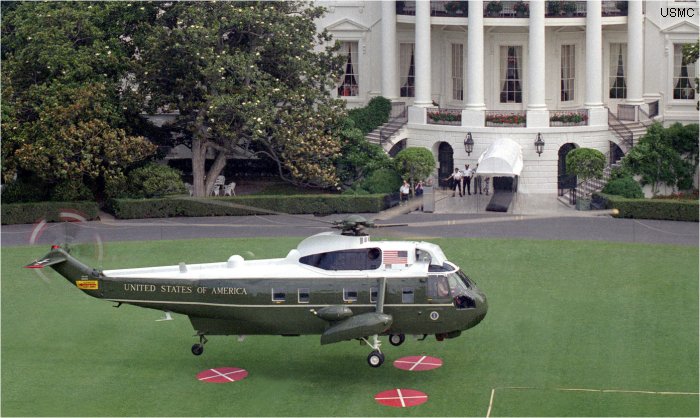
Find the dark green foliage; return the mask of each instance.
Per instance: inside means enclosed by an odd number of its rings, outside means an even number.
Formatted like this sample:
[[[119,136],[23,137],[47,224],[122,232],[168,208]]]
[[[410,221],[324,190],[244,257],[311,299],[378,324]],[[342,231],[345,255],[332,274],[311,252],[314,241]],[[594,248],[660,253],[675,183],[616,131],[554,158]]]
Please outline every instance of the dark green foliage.
[[[668,128],[663,128],[662,124],[656,123],[650,127],[645,135],[640,139],[638,143],[623,159],[623,165],[631,172],[641,176],[641,184],[651,184],[654,195],[658,192],[661,183],[683,190],[691,188],[693,183],[693,179],[698,163],[698,124],[685,125],[675,124]]]
[[[628,198],[644,198],[644,195],[640,185],[631,177],[623,177],[609,181],[603,189],[603,193],[620,196]]]
[[[631,199],[607,194],[597,193],[595,197],[603,200],[605,204],[605,209],[618,209],[619,213],[616,217],[625,218],[667,220],[693,222],[698,222],[699,204],[698,200],[687,200],[683,201],[675,200],[649,199]]]
[[[39,202],[48,198],[48,188],[44,182],[37,178],[32,176],[25,177],[21,177],[14,181],[6,185],[5,189],[2,192],[2,201],[3,205],[9,203],[32,202]]]
[[[338,177],[344,186],[349,187],[362,180],[371,173],[380,168],[385,168],[391,166],[391,160],[384,152],[380,146],[371,143],[366,140],[361,130],[356,127],[355,123],[351,118],[347,118],[345,122],[341,126],[339,134],[341,145],[341,151],[335,163]]]
[[[395,168],[402,178],[412,182],[428,178],[434,172],[436,165],[435,158],[430,150],[423,148],[416,147],[405,149],[399,152],[394,159]]]
[[[180,216],[192,217],[213,216],[239,216],[260,214],[261,213],[250,209],[231,207],[226,202],[258,208],[293,214],[317,214],[326,215],[336,213],[375,213],[385,209],[384,195],[367,195],[363,196],[341,195],[291,195],[289,196],[245,196],[229,198],[210,198],[206,199],[184,198],[124,199],[113,199],[109,201],[110,209],[118,219],[156,218]]]
[[[79,181],[66,180],[53,187],[51,190],[51,200],[54,201],[64,202],[69,201],[85,201],[93,199],[93,194],[89,188],[83,183]]]
[[[572,174],[577,176],[579,181],[584,181],[593,178],[601,178],[602,176],[606,161],[604,154],[597,150],[589,148],[577,148],[567,154],[566,159],[567,174]]]
[[[370,193],[391,193],[398,192],[402,182],[400,175],[392,168],[382,168],[375,171],[362,182],[362,188]]]
[[[363,135],[367,134],[388,121],[391,108],[391,101],[383,97],[379,96],[370,100],[367,106],[361,108],[353,109],[348,112],[349,117],[355,122],[355,126],[361,130]]]
[[[61,222],[59,212],[69,209],[80,212],[88,220],[95,220],[98,216],[98,204],[95,202],[83,201],[85,202],[51,202],[19,203],[9,204],[4,202],[1,206],[2,225],[19,224],[30,224],[42,219],[52,222]]]
[[[128,174],[127,195],[131,197],[137,198],[161,196],[169,194],[185,193],[186,189],[181,178],[181,173],[176,169],[163,165],[155,163],[151,163],[141,167],[137,168],[133,170]]]

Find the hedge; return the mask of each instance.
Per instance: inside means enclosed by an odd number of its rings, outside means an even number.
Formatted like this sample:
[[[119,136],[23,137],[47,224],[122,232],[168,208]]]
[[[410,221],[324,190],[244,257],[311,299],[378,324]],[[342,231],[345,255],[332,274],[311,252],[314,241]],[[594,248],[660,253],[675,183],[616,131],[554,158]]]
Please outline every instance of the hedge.
[[[176,197],[147,199],[113,199],[109,202],[110,210],[118,219],[134,219],[175,217],[236,216],[261,214],[256,210],[235,206],[239,205],[292,214],[312,214],[325,215],[337,213],[376,213],[390,206],[390,199],[385,195],[376,195],[310,195],[264,196],[217,197],[207,198]]]
[[[11,203],[1,205],[1,222],[3,225],[20,224],[28,224],[35,223],[43,219],[49,222],[59,222],[65,220],[61,218],[61,212],[67,212],[76,213],[82,216],[87,220],[96,220],[98,217],[98,204],[92,201],[72,202],[51,202]]]
[[[598,199],[604,203],[606,209],[618,209],[619,213],[617,217],[624,218],[647,219],[681,221],[698,222],[698,213],[700,206],[698,200],[674,200],[652,199],[630,199],[618,196],[599,193],[594,194],[594,200]]]

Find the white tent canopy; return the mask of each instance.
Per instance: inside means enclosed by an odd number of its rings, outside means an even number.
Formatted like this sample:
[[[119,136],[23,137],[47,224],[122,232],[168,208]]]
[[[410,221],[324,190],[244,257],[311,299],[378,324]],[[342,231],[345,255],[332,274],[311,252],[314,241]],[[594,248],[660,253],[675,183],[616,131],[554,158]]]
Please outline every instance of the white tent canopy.
[[[503,176],[512,177],[519,176],[523,168],[522,149],[520,145],[511,139],[505,138],[499,138],[494,141],[484,153],[478,158],[478,165],[477,174],[484,176]]]

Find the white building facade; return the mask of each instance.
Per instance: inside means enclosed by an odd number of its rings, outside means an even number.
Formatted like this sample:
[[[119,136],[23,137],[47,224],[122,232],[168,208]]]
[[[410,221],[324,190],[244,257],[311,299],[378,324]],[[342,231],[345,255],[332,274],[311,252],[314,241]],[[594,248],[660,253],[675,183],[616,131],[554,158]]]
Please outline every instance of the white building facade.
[[[349,107],[363,106],[376,95],[407,105],[407,123],[384,147],[426,147],[433,152],[439,167],[435,177],[446,177],[454,168],[474,163],[496,138],[506,137],[515,140],[522,148],[524,166],[519,181],[519,191],[531,193],[556,193],[561,184],[565,154],[576,147],[595,148],[615,159],[631,148],[627,127],[660,119],[667,125],[676,122],[698,122],[696,83],[698,64],[682,62],[682,46],[698,42],[698,1],[453,1],[328,1],[317,2],[329,10],[317,23],[319,29],[327,29],[341,45],[341,53],[348,59],[336,93],[347,101]],[[538,136],[545,142],[540,154],[534,146]],[[466,141],[469,135],[474,143],[468,153]]]

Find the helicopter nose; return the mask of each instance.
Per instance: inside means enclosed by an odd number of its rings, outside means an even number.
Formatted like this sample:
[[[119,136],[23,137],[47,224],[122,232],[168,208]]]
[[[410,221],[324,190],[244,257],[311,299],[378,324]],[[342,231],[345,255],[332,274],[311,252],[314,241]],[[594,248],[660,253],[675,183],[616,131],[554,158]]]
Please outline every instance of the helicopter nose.
[[[477,297],[475,298],[476,306],[476,314],[472,323],[471,326],[475,326],[481,322],[485,317],[487,313],[488,309],[488,304],[486,296],[482,291],[478,290],[475,292]]]

